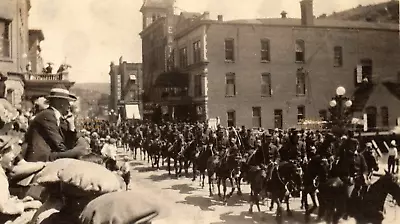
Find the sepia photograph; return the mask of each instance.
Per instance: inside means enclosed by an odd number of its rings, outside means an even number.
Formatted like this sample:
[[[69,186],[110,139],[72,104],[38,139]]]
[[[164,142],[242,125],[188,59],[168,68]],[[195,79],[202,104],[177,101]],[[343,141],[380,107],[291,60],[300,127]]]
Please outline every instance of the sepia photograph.
[[[0,0],[0,224],[400,224],[400,35],[399,0],[45,0]]]

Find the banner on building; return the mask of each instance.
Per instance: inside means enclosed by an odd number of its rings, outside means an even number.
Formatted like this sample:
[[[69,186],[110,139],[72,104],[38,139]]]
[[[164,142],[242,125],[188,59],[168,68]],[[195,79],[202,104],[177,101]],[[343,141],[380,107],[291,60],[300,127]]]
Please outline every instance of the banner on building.
[[[125,105],[126,114],[126,118],[129,119],[141,119],[140,113],[139,110],[139,106],[137,105]]]

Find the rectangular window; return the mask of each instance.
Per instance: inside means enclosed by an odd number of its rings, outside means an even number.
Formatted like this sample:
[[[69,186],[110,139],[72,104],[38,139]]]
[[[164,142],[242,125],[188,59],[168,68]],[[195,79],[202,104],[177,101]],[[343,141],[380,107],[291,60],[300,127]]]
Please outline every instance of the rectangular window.
[[[193,63],[197,63],[201,61],[201,42],[199,41],[197,41],[193,43]]]
[[[228,111],[227,114],[227,121],[228,127],[235,127],[236,125],[236,116],[235,111]]]
[[[203,96],[202,95],[202,76],[200,75],[196,75],[194,79],[194,91],[195,97]]]
[[[300,62],[304,63],[305,61],[305,44],[303,40],[296,40],[295,49],[295,60],[296,62]]]
[[[271,74],[269,73],[263,73],[261,76],[262,80],[261,81],[261,96],[266,97],[270,96],[272,95],[271,84]]]
[[[262,39],[261,42],[261,61],[264,62],[269,62],[270,60],[270,41],[267,39]]]
[[[225,42],[225,60],[228,61],[235,61],[234,54],[234,39],[226,39]]]
[[[283,125],[283,111],[281,109],[278,109],[274,110],[274,124],[275,128],[282,129]]]
[[[257,128],[261,127],[261,107],[253,107],[252,110],[252,121],[253,127],[257,127]]]
[[[9,21],[0,19],[0,57],[4,57],[7,58],[11,57],[11,50],[10,27],[10,23]]]
[[[175,49],[172,49],[168,59],[168,69],[171,70],[175,67]]]
[[[327,121],[328,120],[327,117],[327,110],[320,110],[319,112],[319,116],[322,121]]]
[[[179,51],[179,55],[180,65],[181,68],[186,68],[188,65],[187,49],[185,46],[183,49],[182,47]]]
[[[305,106],[302,105],[297,107],[298,113],[297,118],[297,122],[301,122],[304,121],[305,117]]]
[[[305,73],[301,71],[298,71],[296,77],[296,93],[298,96],[302,96],[306,94],[306,82]]]
[[[382,126],[384,127],[388,127],[389,125],[389,114],[388,107],[381,107],[381,112]]]
[[[235,73],[229,73],[227,74],[226,75],[226,95],[227,97],[231,97],[236,95],[236,90],[235,77]]]
[[[334,67],[342,67],[343,61],[343,56],[342,47],[340,46],[335,46],[334,49]]]

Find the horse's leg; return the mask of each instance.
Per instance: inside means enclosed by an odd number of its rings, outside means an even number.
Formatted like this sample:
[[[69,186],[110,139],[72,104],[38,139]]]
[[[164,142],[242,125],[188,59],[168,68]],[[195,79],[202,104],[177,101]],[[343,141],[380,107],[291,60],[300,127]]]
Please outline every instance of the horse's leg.
[[[205,171],[203,171],[202,174],[202,188],[204,188],[205,184]]]
[[[213,195],[212,187],[213,183],[213,176],[212,178],[213,174],[210,175],[210,172],[208,172],[208,177],[209,191],[209,196],[212,197]]]
[[[241,196],[242,195],[241,188],[241,178],[240,175],[237,179],[236,177],[237,191],[238,196]]]
[[[229,180],[231,184],[231,191],[228,195],[228,197],[231,197],[233,194],[235,190],[234,180],[233,182],[234,178],[230,177],[229,176]]]
[[[167,157],[168,159],[167,164],[168,170],[168,174],[171,175],[171,158],[169,154]]]
[[[220,192],[221,178],[217,176],[217,180],[218,194],[219,198],[221,199],[222,197]]]
[[[281,199],[277,197],[275,197],[274,200],[275,201],[277,205],[276,218],[277,223],[280,224],[282,223],[282,214]]]
[[[290,209],[290,201],[289,203],[290,196],[289,195],[285,197],[286,207],[287,215],[290,217],[294,216],[293,215],[291,210]]]
[[[250,197],[250,202],[249,213],[252,214],[253,212],[254,197],[253,195],[254,195],[253,191],[251,188]]]
[[[224,190],[223,197],[223,201],[225,204],[225,206],[227,202],[227,198],[226,191],[227,191],[226,178],[222,178],[223,192]]]
[[[274,207],[274,205],[275,199],[273,198],[271,198],[269,210],[272,211]]]

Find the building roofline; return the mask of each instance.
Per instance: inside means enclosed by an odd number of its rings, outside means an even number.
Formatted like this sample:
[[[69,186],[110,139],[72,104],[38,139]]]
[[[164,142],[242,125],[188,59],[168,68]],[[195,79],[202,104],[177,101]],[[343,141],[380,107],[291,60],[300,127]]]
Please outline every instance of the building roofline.
[[[175,39],[179,39],[188,33],[201,26],[209,24],[216,25],[221,25],[244,26],[261,26],[270,27],[303,28],[327,29],[334,29],[357,30],[371,30],[380,31],[395,32],[399,32],[399,26],[396,25],[397,29],[393,28],[389,28],[383,27],[379,28],[375,27],[350,26],[340,26],[318,25],[306,26],[299,24],[270,24],[250,22],[246,23],[242,20],[226,21],[223,22],[215,20],[200,20],[195,22],[188,27],[179,31],[179,32],[175,34]],[[342,20],[328,20],[331,21],[336,21],[343,22]],[[371,23],[369,22],[362,22],[365,24]]]

